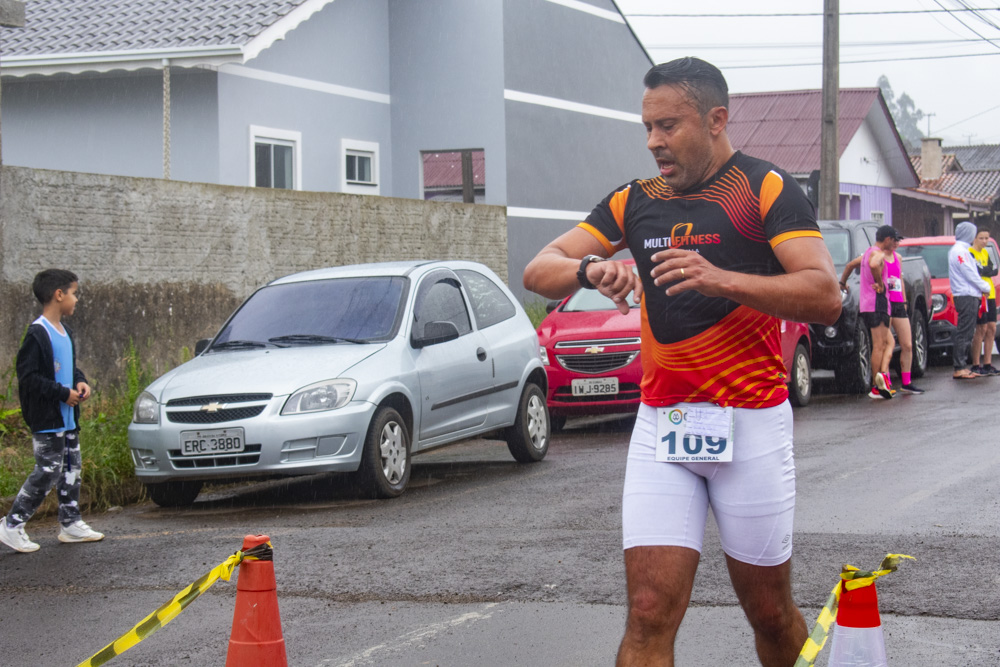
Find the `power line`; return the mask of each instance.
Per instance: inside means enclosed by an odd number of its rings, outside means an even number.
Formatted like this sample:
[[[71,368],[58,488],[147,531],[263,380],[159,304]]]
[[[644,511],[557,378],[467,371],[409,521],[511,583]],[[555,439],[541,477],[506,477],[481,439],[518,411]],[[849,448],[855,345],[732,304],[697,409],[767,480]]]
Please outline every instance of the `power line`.
[[[954,19],[960,23],[966,28],[980,38],[996,48],[1000,50],[1000,45],[995,43],[980,33],[971,26],[966,23],[960,16],[953,16]],[[938,6],[944,7],[940,1],[941,0],[935,0],[935,2]]]
[[[793,43],[779,44],[771,43],[767,44],[761,43],[721,44],[717,43],[709,44],[684,44],[685,48],[732,50],[745,49],[781,49],[820,48],[822,43]],[[878,47],[939,45],[977,43],[983,40],[977,38],[965,38],[961,39],[927,40],[885,41],[840,43],[840,47]],[[647,48],[660,49],[679,48],[666,44],[647,44]]]
[[[918,56],[902,58],[881,58],[860,60],[840,61],[840,65],[861,64],[889,62],[900,62],[943,59],[964,58],[987,56],[1000,56],[1000,51],[997,52],[969,54],[963,54],[932,56]],[[777,63],[753,65],[717,65],[722,69],[745,69],[799,67],[821,66],[822,62],[808,63],[795,62],[797,63]],[[677,50],[677,48],[671,49],[649,49],[662,51],[671,50]]]
[[[764,18],[787,17],[823,17],[823,12],[788,12],[786,13],[706,13],[702,14],[680,13],[624,13],[625,18]],[[859,11],[855,12],[839,12],[839,16],[864,16],[885,15],[950,13],[965,12],[1000,12],[1000,8],[996,7],[981,8],[930,9],[914,10]]]
[[[990,108],[983,111],[977,113],[972,116],[966,118],[950,125],[944,128],[939,128],[936,132],[941,132],[962,124],[968,121],[990,112],[1000,108],[1000,104]]]

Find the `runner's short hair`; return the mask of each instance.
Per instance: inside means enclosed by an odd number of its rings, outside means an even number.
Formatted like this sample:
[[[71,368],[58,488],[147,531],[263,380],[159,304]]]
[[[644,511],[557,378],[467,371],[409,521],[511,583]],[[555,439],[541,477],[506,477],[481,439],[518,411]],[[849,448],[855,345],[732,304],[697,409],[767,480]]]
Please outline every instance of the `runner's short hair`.
[[[728,86],[722,73],[717,67],[708,62],[695,57],[686,57],[656,65],[649,70],[643,80],[646,88],[651,89],[664,85],[672,85],[682,87],[693,100],[700,114],[705,115],[713,108],[722,106],[728,109],[729,101]]]
[[[47,269],[38,273],[34,278],[32,285],[32,291],[40,303],[44,305],[50,302],[53,298],[57,290],[61,289],[67,291],[74,282],[78,282],[78,278],[73,272],[62,269]]]

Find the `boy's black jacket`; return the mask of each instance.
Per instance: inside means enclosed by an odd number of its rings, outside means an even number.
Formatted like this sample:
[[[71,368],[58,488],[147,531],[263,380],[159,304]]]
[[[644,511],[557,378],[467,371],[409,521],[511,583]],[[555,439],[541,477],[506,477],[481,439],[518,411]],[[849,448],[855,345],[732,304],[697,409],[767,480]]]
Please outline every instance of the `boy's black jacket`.
[[[54,356],[48,333],[42,324],[32,324],[28,329],[16,359],[16,367],[18,386],[22,415],[32,432],[54,429],[62,429],[64,425],[60,404],[69,399],[70,389],[55,381]],[[62,324],[73,345],[74,368],[73,373],[73,383],[74,389],[79,382],[88,382],[83,373],[76,365],[76,343],[70,328]],[[78,426],[80,421],[79,405],[74,410],[74,417]]]

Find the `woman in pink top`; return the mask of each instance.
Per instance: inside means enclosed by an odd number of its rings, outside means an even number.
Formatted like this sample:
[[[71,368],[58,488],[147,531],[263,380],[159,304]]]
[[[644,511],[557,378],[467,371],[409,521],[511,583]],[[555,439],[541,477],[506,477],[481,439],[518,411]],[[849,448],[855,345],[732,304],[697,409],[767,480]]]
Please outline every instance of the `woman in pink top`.
[[[925,392],[911,383],[911,375],[913,347],[911,326],[907,311],[907,303],[904,284],[902,278],[901,256],[895,252],[901,238],[893,227],[888,227],[894,232],[886,237],[892,239],[891,249],[884,251],[885,257],[884,272],[890,310],[890,324],[900,345],[901,392],[920,395]],[[887,369],[892,355],[892,344],[885,351],[884,365]]]

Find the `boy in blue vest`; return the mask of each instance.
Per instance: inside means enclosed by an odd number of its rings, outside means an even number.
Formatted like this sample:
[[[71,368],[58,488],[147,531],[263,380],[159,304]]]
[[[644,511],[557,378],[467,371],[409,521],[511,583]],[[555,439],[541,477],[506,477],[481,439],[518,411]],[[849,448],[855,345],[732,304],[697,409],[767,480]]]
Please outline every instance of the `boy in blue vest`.
[[[49,269],[36,274],[31,288],[43,307],[43,314],[29,327],[17,356],[16,366],[22,415],[31,430],[36,463],[33,471],[18,493],[6,518],[0,521],[0,541],[18,552],[26,553],[38,550],[40,545],[31,541],[25,533],[24,524],[36,511],[53,486],[58,486],[60,532],[57,539],[66,543],[100,541],[105,535],[92,529],[82,521],[79,510],[81,475],[81,458],[79,440],[79,403],[90,398],[91,390],[84,375],[75,365],[75,347],[72,332],[62,322],[62,318],[73,314],[78,300],[78,278],[72,271]]]

